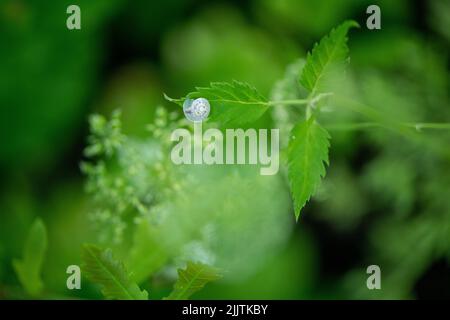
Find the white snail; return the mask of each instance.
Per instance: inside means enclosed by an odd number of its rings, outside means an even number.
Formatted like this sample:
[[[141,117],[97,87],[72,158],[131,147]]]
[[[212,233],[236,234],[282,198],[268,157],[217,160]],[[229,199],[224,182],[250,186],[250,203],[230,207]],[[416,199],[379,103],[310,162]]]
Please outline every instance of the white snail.
[[[210,112],[210,105],[208,100],[204,98],[198,98],[194,100],[188,98],[184,101],[183,106],[183,111],[187,119],[193,122],[201,122],[207,118]]]

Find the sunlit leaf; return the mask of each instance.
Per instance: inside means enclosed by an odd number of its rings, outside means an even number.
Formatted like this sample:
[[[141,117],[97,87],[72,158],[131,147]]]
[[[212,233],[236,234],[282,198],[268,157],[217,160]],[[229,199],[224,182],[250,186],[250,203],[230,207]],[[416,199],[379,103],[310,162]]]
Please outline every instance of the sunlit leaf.
[[[309,120],[297,124],[292,130],[288,150],[288,175],[291,188],[291,192],[294,200],[294,206],[296,219],[298,219],[301,210],[309,199],[315,192],[322,179],[326,173],[325,165],[329,162],[328,157],[329,141],[330,137],[327,131],[318,124],[312,116]]]
[[[43,290],[43,283],[41,277],[42,266],[46,250],[47,250],[47,231],[45,226],[41,219],[37,218],[33,223],[29,232],[23,251],[23,256],[21,260],[13,260],[13,266],[21,284],[30,296],[36,296]]]
[[[178,274],[179,278],[175,284],[174,289],[170,295],[165,299],[170,300],[186,300],[196,292],[200,290],[208,283],[219,279],[222,277],[221,272],[217,269],[207,265],[200,263],[188,262],[186,268],[178,270]]]
[[[258,119],[265,113],[269,106],[267,100],[252,86],[246,83],[237,81],[231,83],[223,82],[212,82],[209,87],[197,87],[195,91],[190,93],[185,97],[191,99],[202,98],[206,98],[209,102],[211,106],[211,111],[209,119],[224,125],[239,125],[252,122]],[[167,100],[174,102],[182,106],[185,98],[177,99],[172,99],[166,96]]]
[[[84,264],[82,269],[84,274],[89,278],[89,280],[102,286],[102,292],[107,299],[132,300],[144,300],[148,299],[148,293],[144,290],[140,290],[137,284],[131,281],[122,263],[114,258],[110,249],[103,250],[94,245],[87,244],[83,247],[82,258]]]
[[[360,26],[354,21],[347,21],[331,31],[329,35],[322,38],[320,42],[314,46],[313,50],[308,54],[305,66],[300,76],[300,84],[311,92],[312,96],[322,90],[327,82],[338,72],[340,72],[342,68],[346,64],[348,60],[347,33],[350,28]]]

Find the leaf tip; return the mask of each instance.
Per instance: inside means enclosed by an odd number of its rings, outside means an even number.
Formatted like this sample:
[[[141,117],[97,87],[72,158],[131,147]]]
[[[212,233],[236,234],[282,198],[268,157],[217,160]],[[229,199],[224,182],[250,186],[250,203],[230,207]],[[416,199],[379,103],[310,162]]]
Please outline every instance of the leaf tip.
[[[164,99],[170,102],[172,102],[181,106],[182,106],[185,99],[183,98],[178,99],[169,97],[166,93],[163,93]]]
[[[174,100],[174,99],[170,97],[165,93],[163,93],[164,99],[168,101],[173,102]]]
[[[353,28],[352,27],[356,28],[360,28],[360,24],[357,21],[353,20],[348,20],[344,21],[343,25],[345,25],[349,28]]]

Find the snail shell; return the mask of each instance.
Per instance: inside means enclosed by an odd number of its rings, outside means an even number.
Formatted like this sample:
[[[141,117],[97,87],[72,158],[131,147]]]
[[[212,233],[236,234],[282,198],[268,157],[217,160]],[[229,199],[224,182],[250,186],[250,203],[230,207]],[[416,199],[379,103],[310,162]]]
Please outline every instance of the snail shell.
[[[184,101],[183,106],[183,111],[187,119],[193,122],[201,122],[207,118],[210,112],[210,105],[208,100],[204,98],[198,98],[194,100],[188,98]]]

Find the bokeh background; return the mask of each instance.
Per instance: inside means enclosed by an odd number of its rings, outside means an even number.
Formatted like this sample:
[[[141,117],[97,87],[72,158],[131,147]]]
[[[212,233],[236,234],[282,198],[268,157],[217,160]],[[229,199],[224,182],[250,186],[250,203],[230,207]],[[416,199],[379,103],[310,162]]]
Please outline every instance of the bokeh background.
[[[69,291],[66,287],[66,266],[80,263],[81,244],[98,241],[114,250],[137,275],[136,279],[156,300],[170,293],[177,264],[186,259],[196,259],[224,265],[230,270],[223,280],[209,285],[193,298],[342,299],[367,299],[450,298],[450,131],[420,131],[404,135],[382,129],[354,130],[332,130],[331,166],[321,189],[295,224],[288,188],[282,175],[265,180],[247,169],[206,169],[195,172],[174,172],[174,181],[153,173],[154,155],[164,135],[148,125],[179,109],[163,99],[163,91],[176,98],[212,81],[240,80],[249,82],[269,98],[276,82],[284,77],[287,66],[304,56],[314,43],[345,19],[355,19],[363,27],[350,35],[351,65],[346,89],[352,97],[375,107],[388,119],[416,122],[450,122],[448,55],[450,32],[450,5],[449,1],[283,0],[219,1],[167,0],[163,1],[87,0],[83,1],[1,0],[0,11],[0,299],[25,299],[30,297],[20,284],[11,261],[20,257],[31,223],[40,216],[48,229],[48,247],[42,271],[45,288],[38,298],[101,298],[98,288],[83,279],[82,290]],[[123,134],[129,138],[119,152],[119,166],[104,179],[121,178],[137,190],[137,197],[146,203],[144,215],[169,215],[158,237],[139,234],[139,222],[114,219],[118,207],[126,206],[126,217],[138,218],[126,192],[112,200],[92,174],[83,175],[80,168],[89,134],[88,116],[95,113],[107,116],[120,108]],[[376,2],[382,9],[382,30],[370,31],[365,28],[367,6]],[[382,290],[367,290],[367,265],[378,264],[382,272]],[[82,30],[68,31],[66,8],[71,4],[80,5]],[[360,119],[343,111],[323,116],[324,125]],[[267,115],[258,126],[283,126],[276,113]],[[186,181],[177,195],[159,191],[175,188],[177,179]],[[106,213],[106,226],[93,221],[94,213]],[[139,237],[145,238],[130,255],[126,254]],[[131,177],[126,174],[135,163],[140,173]],[[154,191],[157,205],[146,199],[148,190]],[[189,185],[188,175],[195,176],[195,185]],[[210,220],[204,222],[204,214],[211,213]],[[172,247],[182,247],[172,256]]]

